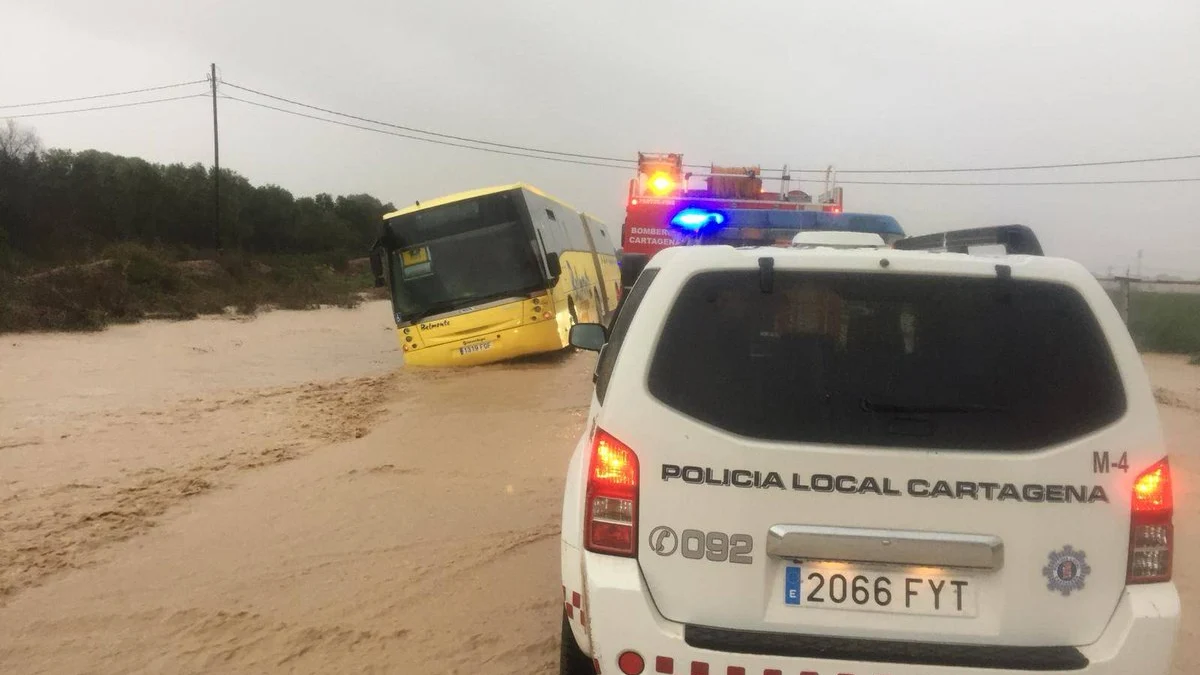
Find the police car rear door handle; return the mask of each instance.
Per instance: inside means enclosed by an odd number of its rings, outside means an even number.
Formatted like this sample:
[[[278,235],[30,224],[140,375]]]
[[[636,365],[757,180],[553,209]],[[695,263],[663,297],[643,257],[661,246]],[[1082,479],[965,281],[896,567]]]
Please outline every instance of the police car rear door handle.
[[[777,558],[819,560],[995,570],[1003,567],[1003,542],[998,536],[970,534],[803,525],[778,524],[770,527],[766,547],[767,555]]]

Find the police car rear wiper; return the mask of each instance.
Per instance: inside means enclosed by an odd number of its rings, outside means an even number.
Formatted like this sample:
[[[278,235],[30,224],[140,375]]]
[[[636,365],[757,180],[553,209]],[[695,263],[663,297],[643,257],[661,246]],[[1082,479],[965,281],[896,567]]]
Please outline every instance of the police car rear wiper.
[[[949,404],[902,404],[877,401],[865,397],[860,400],[861,407],[864,411],[882,413],[903,413],[918,414],[949,413],[1001,412],[1005,411],[1002,407],[971,403]]]

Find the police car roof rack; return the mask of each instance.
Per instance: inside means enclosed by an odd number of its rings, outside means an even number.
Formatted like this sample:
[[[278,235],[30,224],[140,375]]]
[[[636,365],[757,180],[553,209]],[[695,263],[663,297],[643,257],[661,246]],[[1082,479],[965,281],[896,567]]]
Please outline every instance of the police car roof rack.
[[[998,226],[967,229],[904,238],[894,242],[894,248],[904,250],[923,250],[968,253],[968,249],[974,246],[1003,245],[1008,255],[1028,255],[1041,256],[1045,254],[1034,232],[1027,226],[1015,224]]]

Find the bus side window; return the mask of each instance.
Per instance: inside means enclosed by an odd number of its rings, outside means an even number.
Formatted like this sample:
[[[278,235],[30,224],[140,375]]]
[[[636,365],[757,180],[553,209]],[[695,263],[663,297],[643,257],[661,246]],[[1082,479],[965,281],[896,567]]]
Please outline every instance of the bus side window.
[[[546,220],[543,227],[545,234],[545,243],[548,251],[552,250],[560,252],[569,249],[568,240],[566,229],[562,223],[556,216],[552,208],[544,207],[544,211],[546,215]]]

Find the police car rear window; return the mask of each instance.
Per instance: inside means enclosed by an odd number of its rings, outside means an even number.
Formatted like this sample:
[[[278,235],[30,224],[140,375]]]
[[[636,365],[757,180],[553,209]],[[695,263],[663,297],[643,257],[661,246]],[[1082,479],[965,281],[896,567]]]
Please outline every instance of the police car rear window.
[[[769,440],[915,448],[1027,450],[1063,442],[1107,426],[1124,415],[1126,403],[1122,382],[1106,340],[1086,301],[1074,289],[1054,283],[1009,279],[775,271],[769,292],[763,291],[758,270],[703,272],[686,282],[670,311],[653,357],[648,382],[651,395],[685,415],[738,435]]]

